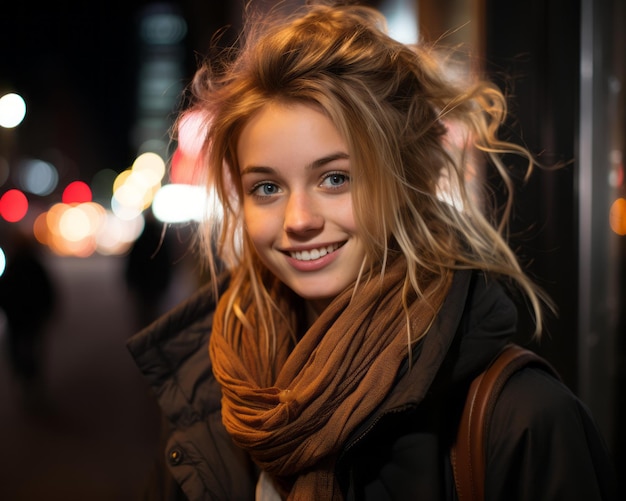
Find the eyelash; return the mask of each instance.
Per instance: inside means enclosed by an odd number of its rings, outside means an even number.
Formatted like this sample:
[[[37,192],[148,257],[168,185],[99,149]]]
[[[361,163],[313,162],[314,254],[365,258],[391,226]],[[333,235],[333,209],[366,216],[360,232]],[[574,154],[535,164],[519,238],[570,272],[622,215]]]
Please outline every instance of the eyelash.
[[[274,183],[267,181],[260,181],[262,182],[255,183],[248,191],[248,195],[254,197],[258,199],[267,199],[271,197],[273,196],[271,195],[261,195],[256,192],[262,187],[265,186],[271,186],[275,187],[278,186]]]
[[[332,171],[334,172],[329,172],[325,174],[322,178],[322,183],[329,179],[333,177],[342,177],[343,181],[340,185],[336,186],[332,185],[331,189],[340,189],[344,187],[346,183],[349,183],[351,177],[347,173],[339,171]]]
[[[339,177],[343,178],[343,182],[339,185],[332,185],[326,189],[335,190],[339,190],[344,189],[345,185],[350,181],[350,175],[341,171],[332,171],[326,173],[321,177],[320,186],[326,181],[333,177]],[[267,195],[258,193],[259,189],[265,186],[271,186],[279,190],[276,183],[269,181],[259,181],[252,186],[247,192],[248,195],[258,199],[263,200],[271,198],[274,194]]]

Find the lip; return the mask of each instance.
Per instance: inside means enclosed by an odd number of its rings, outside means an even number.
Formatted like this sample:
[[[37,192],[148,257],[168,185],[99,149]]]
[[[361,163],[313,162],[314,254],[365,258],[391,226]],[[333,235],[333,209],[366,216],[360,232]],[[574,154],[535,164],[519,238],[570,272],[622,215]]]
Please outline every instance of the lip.
[[[345,242],[337,243],[323,245],[310,246],[294,249],[284,250],[282,251],[286,258],[288,263],[294,268],[300,271],[316,271],[327,266],[335,260],[338,256],[338,252],[343,246]],[[327,253],[316,258],[307,260],[297,259],[293,254],[308,253],[315,253],[321,249],[325,249]]]

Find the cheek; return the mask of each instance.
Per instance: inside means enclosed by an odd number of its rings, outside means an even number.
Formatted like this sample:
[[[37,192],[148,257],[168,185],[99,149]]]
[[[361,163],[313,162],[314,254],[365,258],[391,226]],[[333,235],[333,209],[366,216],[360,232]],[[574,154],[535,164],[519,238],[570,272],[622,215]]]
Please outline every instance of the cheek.
[[[331,210],[331,213],[339,225],[340,224],[346,231],[350,231],[350,233],[356,233],[357,228],[353,210],[352,205],[350,200],[344,202],[339,204]]]
[[[274,222],[276,218],[269,217],[269,215],[259,210],[252,204],[244,204],[243,210],[244,220],[244,230],[252,244],[257,248],[261,247],[264,244],[273,240]]]

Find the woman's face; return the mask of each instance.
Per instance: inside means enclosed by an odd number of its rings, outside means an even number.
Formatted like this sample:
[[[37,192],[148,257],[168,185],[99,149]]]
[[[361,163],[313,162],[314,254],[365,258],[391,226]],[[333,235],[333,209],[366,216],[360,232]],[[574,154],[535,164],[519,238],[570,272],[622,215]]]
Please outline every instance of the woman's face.
[[[352,207],[350,175],[350,160],[345,142],[328,117],[310,105],[269,103],[252,117],[243,129],[237,145],[237,150],[243,193],[245,229],[261,260],[281,281],[310,303],[318,313],[337,295],[355,281],[365,255],[364,246],[357,233]]]

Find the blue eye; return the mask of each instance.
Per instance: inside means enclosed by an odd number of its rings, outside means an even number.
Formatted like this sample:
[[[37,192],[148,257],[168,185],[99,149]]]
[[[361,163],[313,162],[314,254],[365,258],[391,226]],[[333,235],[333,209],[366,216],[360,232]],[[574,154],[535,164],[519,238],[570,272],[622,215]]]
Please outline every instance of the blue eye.
[[[274,184],[266,183],[259,187],[260,188],[261,188],[264,195],[270,195],[274,194],[278,192],[278,188]]]
[[[276,194],[280,191],[277,185],[267,182],[265,182],[256,184],[250,191],[250,194],[255,196],[262,197],[268,197]]]
[[[321,185],[330,188],[334,189],[342,187],[349,182],[349,177],[347,174],[335,172],[331,172],[326,175],[323,179]]]

